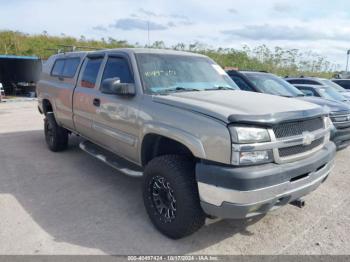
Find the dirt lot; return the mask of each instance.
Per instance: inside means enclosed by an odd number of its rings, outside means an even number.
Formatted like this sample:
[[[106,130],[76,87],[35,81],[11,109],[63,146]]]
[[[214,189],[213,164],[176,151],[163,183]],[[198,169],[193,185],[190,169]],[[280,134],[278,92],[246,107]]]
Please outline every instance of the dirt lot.
[[[330,178],[316,191],[306,197],[306,208],[300,209],[290,205],[264,216],[245,221],[223,220],[208,224],[197,233],[185,239],[177,241],[170,240],[158,233],[150,223],[143,207],[140,188],[140,180],[124,176],[78,149],[78,138],[72,137],[69,150],[61,153],[50,153],[44,143],[42,116],[38,113],[35,101],[25,102],[0,103],[0,254],[182,254],[186,253],[207,254],[350,254],[350,149],[339,152],[336,158],[336,166]]]

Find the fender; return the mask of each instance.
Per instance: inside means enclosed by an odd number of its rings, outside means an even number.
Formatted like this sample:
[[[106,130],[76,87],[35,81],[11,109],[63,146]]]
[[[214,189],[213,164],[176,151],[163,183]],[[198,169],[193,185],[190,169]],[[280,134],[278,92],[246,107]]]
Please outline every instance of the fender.
[[[184,145],[191,151],[194,156],[202,159],[206,159],[206,154],[203,146],[201,140],[190,133],[175,127],[161,123],[151,121],[153,122],[148,122],[143,125],[142,131],[140,139],[141,143],[139,144],[141,145],[144,138],[147,134],[151,134],[160,135],[176,141]],[[141,150],[140,151],[140,160],[141,158]]]

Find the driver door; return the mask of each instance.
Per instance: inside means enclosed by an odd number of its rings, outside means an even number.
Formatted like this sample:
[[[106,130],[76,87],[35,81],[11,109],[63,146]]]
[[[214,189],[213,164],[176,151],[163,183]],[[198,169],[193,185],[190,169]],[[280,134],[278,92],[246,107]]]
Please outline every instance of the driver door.
[[[98,143],[130,161],[137,162],[139,157],[137,151],[139,130],[137,121],[138,115],[138,99],[137,95],[132,97],[120,96],[113,94],[103,94],[99,89],[94,99],[100,103],[95,106],[95,113],[93,119],[93,128],[96,132],[96,139]],[[107,57],[101,78],[100,87],[105,79],[117,77],[120,78],[121,83],[134,83],[132,68],[127,56],[122,54],[118,55],[114,54]]]

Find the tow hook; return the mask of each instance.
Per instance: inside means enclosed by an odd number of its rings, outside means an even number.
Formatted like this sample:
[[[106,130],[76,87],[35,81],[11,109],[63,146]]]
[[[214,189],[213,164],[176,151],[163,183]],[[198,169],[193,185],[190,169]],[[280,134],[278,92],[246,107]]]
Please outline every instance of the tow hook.
[[[305,201],[302,199],[297,199],[291,202],[290,203],[290,204],[300,208],[303,208],[305,205]]]

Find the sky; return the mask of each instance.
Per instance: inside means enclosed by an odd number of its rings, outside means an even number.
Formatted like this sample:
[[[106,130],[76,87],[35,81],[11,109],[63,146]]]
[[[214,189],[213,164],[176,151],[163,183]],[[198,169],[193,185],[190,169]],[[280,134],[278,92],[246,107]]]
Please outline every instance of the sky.
[[[197,41],[214,48],[220,47],[241,48],[246,45],[252,48],[264,44],[270,47],[296,48],[306,52],[311,51],[326,57],[332,63],[341,65],[341,70],[346,65],[346,52],[350,47],[350,0],[292,0],[254,0],[149,0],[51,0],[0,0],[0,30],[16,30],[26,33],[37,34],[47,31],[49,35],[66,35],[78,37],[82,35],[90,39],[96,39],[112,37],[119,40],[126,40],[131,43],[138,43],[143,45],[148,43],[148,27],[150,31],[150,43],[161,39],[168,46],[181,42],[188,44]]]

